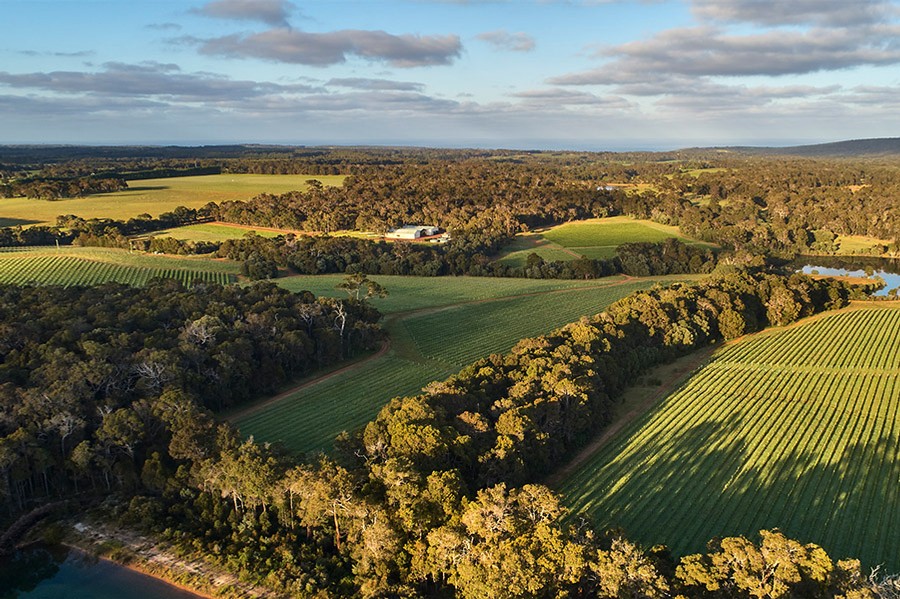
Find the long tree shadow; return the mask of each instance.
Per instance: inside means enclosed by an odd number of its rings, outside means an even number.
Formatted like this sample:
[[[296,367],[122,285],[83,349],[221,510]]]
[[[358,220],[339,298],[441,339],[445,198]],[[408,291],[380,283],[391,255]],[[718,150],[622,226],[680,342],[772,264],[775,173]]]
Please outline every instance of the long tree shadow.
[[[566,484],[567,503],[575,513],[587,513],[599,526],[622,528],[629,537],[646,544],[666,543],[676,556],[705,550],[706,542],[715,537],[742,535],[753,538],[760,529],[778,528],[799,541],[820,544],[834,559],[857,557],[866,568],[882,564],[887,571],[900,572],[900,554],[895,545],[900,536],[900,464],[896,459],[897,437],[890,432],[883,431],[867,440],[853,440],[843,445],[839,435],[827,446],[811,445],[802,449],[780,450],[789,439],[765,438],[770,459],[761,461],[749,454],[755,449],[741,432],[746,415],[737,413],[721,419],[711,419],[651,441],[629,454],[620,462],[614,459],[595,471],[581,475]]]

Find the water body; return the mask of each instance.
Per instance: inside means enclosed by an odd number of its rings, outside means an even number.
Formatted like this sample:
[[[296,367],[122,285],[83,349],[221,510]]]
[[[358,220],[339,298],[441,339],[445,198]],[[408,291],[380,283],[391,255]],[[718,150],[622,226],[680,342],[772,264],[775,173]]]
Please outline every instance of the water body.
[[[0,599],[198,599],[199,596],[182,590],[151,577],[133,571],[113,563],[95,558],[79,551],[57,546],[33,546],[15,553],[11,558],[0,561]]]
[[[879,297],[887,296],[894,290],[900,288],[900,273],[892,272],[884,270],[871,270],[856,269],[828,267],[808,264],[803,266],[801,270],[805,274],[815,274],[833,276],[847,276],[857,278],[873,278],[878,277],[884,280],[886,285],[871,295]]]

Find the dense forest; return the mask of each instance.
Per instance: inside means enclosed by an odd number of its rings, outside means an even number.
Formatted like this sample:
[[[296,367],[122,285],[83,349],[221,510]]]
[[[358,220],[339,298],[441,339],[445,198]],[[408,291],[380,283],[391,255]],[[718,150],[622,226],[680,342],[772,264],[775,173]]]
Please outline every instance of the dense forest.
[[[39,499],[62,498],[101,477],[104,488],[131,488],[164,429],[190,435],[190,428],[171,428],[183,415],[227,408],[274,391],[285,382],[378,346],[381,339],[377,311],[357,300],[317,299],[308,294],[293,294],[265,282],[251,287],[200,285],[187,289],[172,281],[161,280],[142,289],[115,284],[86,288],[0,287],[0,350],[5,358],[0,366],[0,484],[6,515],[19,511]]]

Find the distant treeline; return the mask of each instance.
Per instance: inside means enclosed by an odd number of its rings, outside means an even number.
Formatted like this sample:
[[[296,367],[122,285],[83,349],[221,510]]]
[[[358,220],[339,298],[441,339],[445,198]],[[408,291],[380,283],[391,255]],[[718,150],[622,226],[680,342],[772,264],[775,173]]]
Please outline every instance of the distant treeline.
[[[192,169],[222,168],[224,172],[317,172],[334,169],[348,176],[340,188],[312,184],[307,190],[208,205],[203,216],[232,223],[327,233],[348,228],[382,233],[402,224],[417,223],[441,226],[456,239],[466,239],[468,254],[484,255],[474,264],[462,267],[450,263],[448,272],[485,271],[500,267],[485,265],[518,233],[538,227],[621,213],[679,227],[684,233],[742,255],[774,255],[787,258],[799,253],[835,253],[839,235],[864,235],[886,240],[871,251],[878,253],[900,252],[900,209],[893,200],[900,192],[900,181],[893,166],[872,162],[787,158],[681,157],[677,153],[622,155],[575,153],[376,149],[275,149],[271,155],[256,153],[242,158],[148,159],[121,159],[101,171],[89,159],[42,165],[44,177],[83,177],[86,172],[139,172],[147,174]],[[35,237],[44,243],[51,231],[6,233],[0,242],[31,243]],[[558,269],[535,262],[546,275]]]
[[[116,177],[105,177],[83,176],[70,178],[46,178],[38,177],[12,181],[6,183],[0,182],[0,198],[25,197],[46,200],[57,200],[65,198],[82,197],[93,194],[120,191],[127,188],[127,184],[123,179]]]
[[[615,257],[607,259],[592,259],[584,257],[568,261],[545,261],[533,253],[525,266],[512,266],[493,260],[495,248],[478,239],[456,238],[445,244],[416,244],[377,242],[349,237],[289,237],[265,238],[258,236],[248,236],[241,239],[223,241],[216,252],[218,256],[240,261],[264,259],[302,274],[356,273],[391,275],[439,276],[454,275],[569,279],[590,279],[622,273],[638,276],[712,272],[717,263],[716,256],[710,249],[686,245],[675,239],[669,239],[659,243],[633,243],[619,246]],[[174,251],[181,242],[163,239],[150,241],[149,249],[162,246]]]
[[[155,218],[146,213],[127,220],[117,220],[106,218],[84,219],[74,215],[62,215],[58,217],[54,226],[38,225],[27,227],[20,226],[0,228],[0,247],[17,247],[51,245],[58,243],[65,245],[74,244],[78,245],[131,248],[129,236],[145,234],[169,228],[212,220],[210,206],[196,209],[179,206],[172,211],[163,213]]]

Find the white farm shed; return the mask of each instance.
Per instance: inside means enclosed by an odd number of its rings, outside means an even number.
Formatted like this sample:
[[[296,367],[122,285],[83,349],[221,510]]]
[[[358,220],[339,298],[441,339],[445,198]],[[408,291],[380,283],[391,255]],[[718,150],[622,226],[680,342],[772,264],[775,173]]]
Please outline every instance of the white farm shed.
[[[407,240],[411,240],[437,235],[440,231],[439,227],[420,225],[408,225],[389,231],[386,236],[388,238]]]

